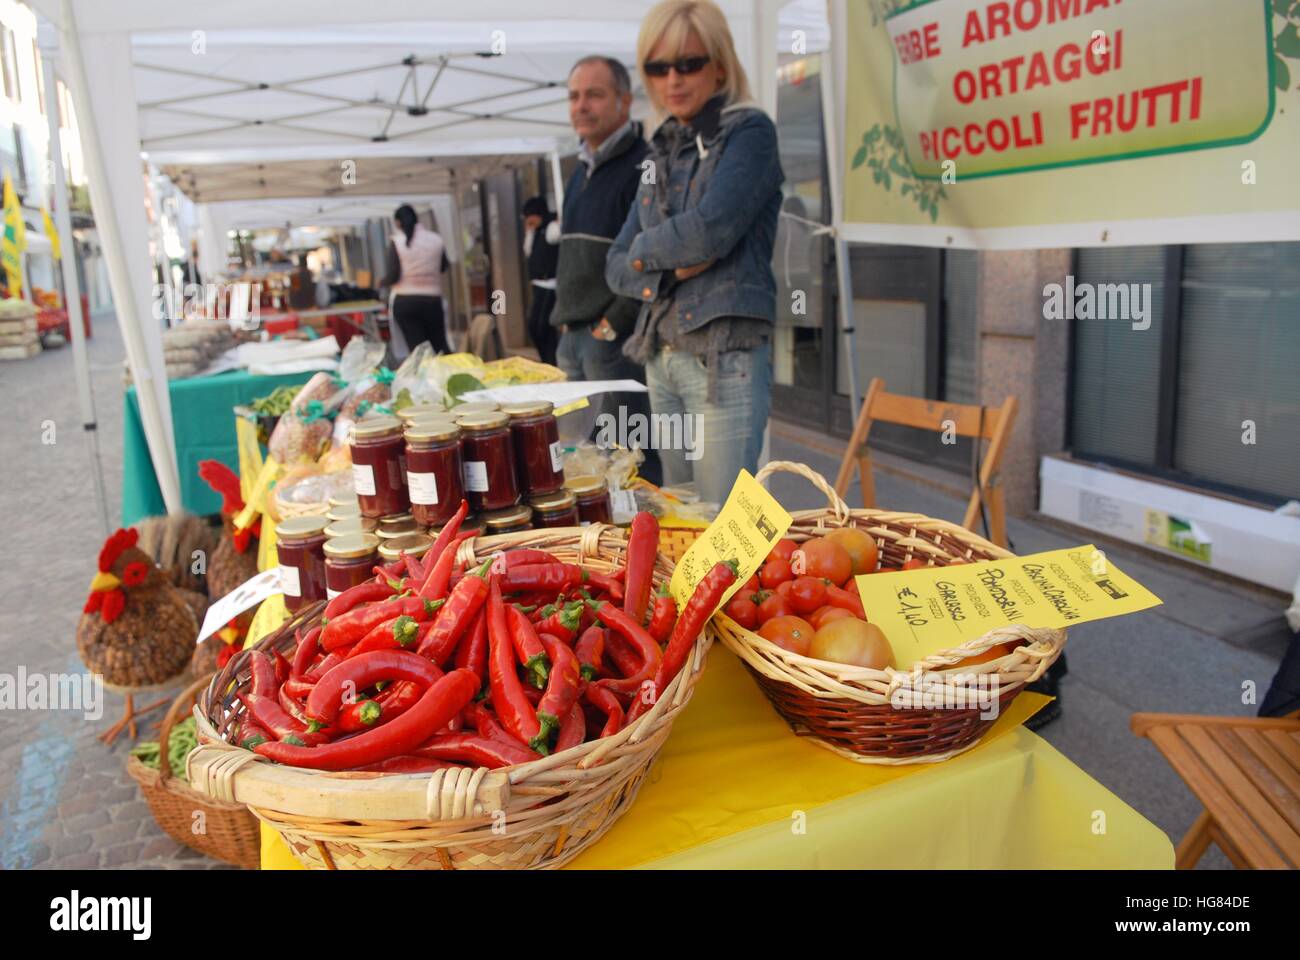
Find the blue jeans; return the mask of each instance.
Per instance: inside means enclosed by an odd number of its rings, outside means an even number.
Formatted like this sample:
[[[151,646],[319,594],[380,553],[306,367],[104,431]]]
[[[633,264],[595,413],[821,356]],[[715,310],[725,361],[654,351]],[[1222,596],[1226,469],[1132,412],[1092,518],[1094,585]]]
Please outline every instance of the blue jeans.
[[[723,352],[718,359],[717,400],[710,403],[707,398],[708,371],[702,358],[689,353],[661,349],[645,368],[652,410],[656,420],[665,415],[683,418],[698,414],[681,434],[690,440],[692,449],[671,449],[659,446],[665,486],[693,481],[702,500],[723,504],[742,468],[754,473],[757,469],[770,407],[772,379],[770,343],[754,349]]]

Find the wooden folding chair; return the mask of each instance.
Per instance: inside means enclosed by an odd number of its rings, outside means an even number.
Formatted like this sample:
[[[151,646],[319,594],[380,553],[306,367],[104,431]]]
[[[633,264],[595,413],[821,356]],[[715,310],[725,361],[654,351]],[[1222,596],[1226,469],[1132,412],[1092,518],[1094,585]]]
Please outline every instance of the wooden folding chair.
[[[1176,869],[1192,869],[1213,840],[1238,869],[1300,869],[1300,711],[1285,718],[1245,718],[1146,713],[1135,713],[1131,719],[1131,730],[1154,744],[1205,808],[1176,849]]]
[[[836,478],[835,491],[842,497],[850,484],[855,461],[859,471],[865,508],[876,506],[870,451],[867,444],[871,424],[878,420],[941,433],[951,428],[955,435],[974,438],[977,444],[987,439],[988,446],[981,460],[978,485],[973,489],[962,525],[973,532],[982,533],[978,526],[982,501],[988,512],[989,540],[1006,547],[1005,503],[998,471],[1015,420],[1017,400],[1009,395],[999,408],[943,402],[887,393],[884,379],[873,377]]]

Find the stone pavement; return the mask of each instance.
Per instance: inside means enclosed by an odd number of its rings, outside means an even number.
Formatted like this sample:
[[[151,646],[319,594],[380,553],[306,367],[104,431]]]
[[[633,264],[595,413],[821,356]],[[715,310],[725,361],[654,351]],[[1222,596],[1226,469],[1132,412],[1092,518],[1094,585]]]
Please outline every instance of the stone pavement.
[[[1129,734],[1128,717],[1137,709],[1251,715],[1255,708],[1241,703],[1242,682],[1253,681],[1262,699],[1286,644],[1277,598],[1225,583],[1134,548],[1114,547],[1107,550],[1114,562],[1167,601],[1163,607],[1119,620],[1081,626],[1070,632],[1070,673],[1063,686],[1064,717],[1045,728],[1043,737],[1177,841],[1199,811],[1186,790],[1149,743]],[[0,364],[0,408],[10,412],[0,433],[4,462],[0,500],[7,508],[4,548],[0,553],[0,673],[70,673],[83,671],[75,648],[75,629],[103,536],[94,501],[89,448],[81,428],[69,347],[30,360]],[[221,868],[161,833],[125,768],[129,745],[124,736],[107,748],[94,738],[119,715],[122,699],[106,692],[102,718],[90,720],[70,711],[4,711],[0,723],[0,868]],[[122,378],[120,337],[111,317],[97,317],[90,352],[111,524],[120,519]],[[880,503],[959,521],[964,501],[953,493],[882,471],[876,478]],[[833,479],[838,457],[826,440],[782,423],[773,430],[772,457],[803,461]],[[1036,517],[1009,523],[1014,547],[1019,554],[1073,545],[1081,539]],[[772,490],[791,510],[821,506],[822,496],[798,476],[780,476]],[[1227,860],[1213,848],[1201,865],[1226,868]],[[51,420],[55,427],[55,443],[41,442]],[[861,501],[856,484],[847,497],[852,506]]]

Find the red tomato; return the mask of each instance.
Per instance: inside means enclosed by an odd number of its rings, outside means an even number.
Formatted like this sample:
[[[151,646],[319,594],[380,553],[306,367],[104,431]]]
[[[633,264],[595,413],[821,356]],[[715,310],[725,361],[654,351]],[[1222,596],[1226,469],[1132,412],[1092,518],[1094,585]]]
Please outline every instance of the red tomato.
[[[751,576],[742,589],[757,593],[762,589],[757,572]]]
[[[769,554],[767,559],[779,558],[789,562],[793,553],[797,549],[798,545],[794,540],[787,538],[783,538],[774,546]]]
[[[814,577],[802,576],[792,582],[790,600],[795,612],[800,615],[809,615],[824,604],[826,599],[826,586],[824,582]]]
[[[851,618],[855,615],[846,609],[827,605],[819,608],[808,618],[810,623],[818,630],[826,624],[838,619]]]
[[[791,592],[794,585],[794,580],[787,580],[777,585],[775,591],[788,602],[792,602],[792,597]]]
[[[759,602],[759,620],[760,624],[779,616],[790,616],[794,614],[787,600],[776,593],[768,593],[765,598],[761,592],[758,597],[763,597]]]
[[[763,589],[774,590],[779,584],[792,579],[793,575],[788,561],[777,558],[768,560],[760,570],[758,576]]]
[[[917,557],[913,557],[904,563],[902,567],[903,570],[912,570],[924,568],[929,564]]]
[[[782,648],[801,655],[806,655],[816,632],[808,622],[798,617],[786,615],[774,618],[766,622],[758,631],[760,636]]]
[[[754,600],[754,591],[743,590],[734,595],[728,604],[725,611],[727,615],[745,629],[753,630],[759,626],[759,606]]]
[[[839,544],[824,538],[815,538],[804,543],[800,549],[803,558],[801,573],[815,578],[828,580],[838,586],[842,586],[852,575],[852,559],[847,551]]]

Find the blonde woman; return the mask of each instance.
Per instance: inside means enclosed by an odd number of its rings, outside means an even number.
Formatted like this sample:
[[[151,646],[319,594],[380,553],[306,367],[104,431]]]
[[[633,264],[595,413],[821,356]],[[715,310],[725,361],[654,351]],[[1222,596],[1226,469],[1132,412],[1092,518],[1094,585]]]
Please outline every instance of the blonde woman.
[[[663,0],[646,15],[637,42],[638,65],[655,114],[648,158],[654,175],[644,175],[633,206],[606,259],[606,278],[613,292],[638,299],[642,305],[624,354],[645,366],[653,414],[693,418],[675,435],[692,439],[691,450],[659,450],[666,484],[693,482],[704,501],[722,502],[741,468],[755,471],[770,407],[772,330],[775,318],[776,283],[771,264],[783,180],[774,124],[750,99],[748,84],[723,13],[709,0]]]

